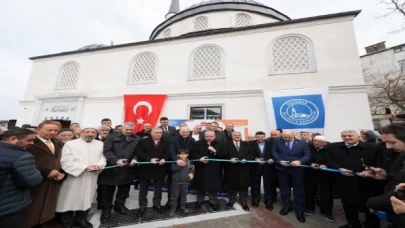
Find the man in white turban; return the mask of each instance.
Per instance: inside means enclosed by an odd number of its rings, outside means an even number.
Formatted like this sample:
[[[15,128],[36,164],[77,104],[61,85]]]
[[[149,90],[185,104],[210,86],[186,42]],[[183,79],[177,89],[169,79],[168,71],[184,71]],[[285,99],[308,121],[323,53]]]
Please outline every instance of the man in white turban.
[[[102,170],[106,164],[106,160],[103,154],[103,142],[96,140],[94,140],[97,135],[97,127],[92,125],[85,125],[82,129],[80,139],[67,142],[62,149],[61,162],[61,166],[67,175],[66,179],[63,183],[58,198],[56,212],[61,212],[61,219],[64,227],[72,227],[75,223],[83,228],[91,228],[94,226],[86,220],[94,198],[97,186],[97,181],[98,175]]]

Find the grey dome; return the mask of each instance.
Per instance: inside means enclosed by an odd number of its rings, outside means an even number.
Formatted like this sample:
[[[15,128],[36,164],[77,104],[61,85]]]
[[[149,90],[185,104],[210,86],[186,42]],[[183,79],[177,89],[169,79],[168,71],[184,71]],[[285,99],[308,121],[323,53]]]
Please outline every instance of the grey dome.
[[[89,50],[96,49],[104,47],[108,47],[106,45],[102,44],[91,44],[93,45],[88,45],[83,47],[77,50]]]
[[[209,0],[207,1],[203,1],[199,3],[194,4],[187,8],[185,10],[201,6],[206,5],[208,5],[218,3],[246,3],[254,5],[266,6],[265,5],[256,1],[252,0]]]
[[[191,6],[168,18],[163,22],[156,27],[152,32],[150,36],[150,40],[154,40],[158,35],[171,25],[186,18],[205,13],[209,12],[228,11],[247,11],[263,15],[267,17],[271,17],[278,21],[287,21],[291,20],[288,16],[274,9],[256,1],[252,0],[206,0]]]

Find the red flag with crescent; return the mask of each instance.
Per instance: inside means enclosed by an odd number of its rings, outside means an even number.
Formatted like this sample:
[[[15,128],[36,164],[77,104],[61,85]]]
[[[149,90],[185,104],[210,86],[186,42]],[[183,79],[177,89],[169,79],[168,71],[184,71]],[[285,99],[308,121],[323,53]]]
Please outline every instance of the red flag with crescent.
[[[134,132],[142,131],[144,123],[150,123],[154,127],[157,122],[163,107],[163,105],[166,99],[167,95],[124,95],[124,113],[125,111],[124,120],[126,122],[131,122],[135,123],[135,127]]]

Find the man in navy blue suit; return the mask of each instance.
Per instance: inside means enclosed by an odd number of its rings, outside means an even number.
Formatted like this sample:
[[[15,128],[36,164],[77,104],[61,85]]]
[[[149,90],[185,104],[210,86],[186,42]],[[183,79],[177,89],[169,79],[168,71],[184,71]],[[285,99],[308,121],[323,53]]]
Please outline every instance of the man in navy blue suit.
[[[293,187],[294,199],[294,204],[297,220],[303,223],[306,221],[303,213],[305,208],[304,177],[304,173],[305,171],[303,167],[298,167],[302,164],[307,164],[310,159],[310,152],[307,142],[294,138],[294,132],[286,130],[282,132],[282,137],[274,140],[272,147],[272,156],[276,163],[276,169],[278,170],[280,194],[284,206],[280,211],[280,215],[287,215],[292,209],[293,204],[290,197],[291,187]]]

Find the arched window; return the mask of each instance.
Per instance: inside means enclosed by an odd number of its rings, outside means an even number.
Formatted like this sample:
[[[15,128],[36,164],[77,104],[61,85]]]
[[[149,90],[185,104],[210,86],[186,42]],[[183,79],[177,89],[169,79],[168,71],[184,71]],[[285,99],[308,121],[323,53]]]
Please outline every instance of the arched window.
[[[250,16],[244,13],[240,13],[235,16],[235,26],[237,27],[241,27],[250,26],[252,20]]]
[[[189,80],[193,80],[212,79],[224,78],[224,53],[223,49],[215,45],[205,45],[194,50],[191,55],[190,62],[190,69]]]
[[[311,40],[305,36],[296,34],[290,34],[292,35],[287,35],[276,38],[270,45],[270,74],[298,73],[315,72],[316,70],[315,58],[313,46]]]
[[[169,28],[167,29],[163,32],[163,36],[164,38],[168,38],[171,37],[171,29]]]
[[[204,16],[200,16],[202,17],[197,17],[194,21],[194,31],[200,31],[208,29],[208,18]]]
[[[129,80],[129,84],[137,84],[152,83],[156,82],[156,75],[157,57],[155,54],[148,52],[143,52],[145,53],[141,53],[134,57],[133,63],[131,69],[131,76]]]
[[[79,69],[79,65],[75,62],[69,62],[67,63],[66,63],[62,66],[59,74],[59,78],[57,84],[56,89],[72,89],[76,88],[77,84]]]

